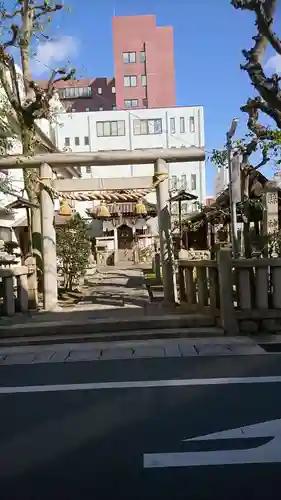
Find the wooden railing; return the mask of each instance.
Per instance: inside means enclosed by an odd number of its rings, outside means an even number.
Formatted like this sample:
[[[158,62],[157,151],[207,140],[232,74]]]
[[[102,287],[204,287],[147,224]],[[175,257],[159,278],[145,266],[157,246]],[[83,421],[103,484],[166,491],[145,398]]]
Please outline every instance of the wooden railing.
[[[179,287],[180,293],[180,299],[191,311],[206,312],[216,315],[220,315],[220,299],[219,290],[218,267],[217,262],[212,260],[189,260],[179,259],[178,264]]]
[[[192,311],[207,313],[220,318],[226,333],[233,334],[237,333],[239,329],[239,322],[243,320],[254,320],[259,321],[269,319],[281,319],[281,259],[277,258],[267,259],[242,259],[232,260],[229,249],[220,249],[217,260],[178,260],[178,274],[180,294],[180,300]]]
[[[28,280],[32,272],[27,266],[19,266],[21,267],[8,268],[10,269],[4,268],[0,269],[1,287],[2,309],[2,314],[9,316],[14,315],[16,311],[25,312],[29,309],[29,291]]]
[[[281,317],[281,258],[265,258],[263,259],[244,259],[232,261],[234,269],[234,305],[237,311],[239,319],[257,319],[276,318]]]

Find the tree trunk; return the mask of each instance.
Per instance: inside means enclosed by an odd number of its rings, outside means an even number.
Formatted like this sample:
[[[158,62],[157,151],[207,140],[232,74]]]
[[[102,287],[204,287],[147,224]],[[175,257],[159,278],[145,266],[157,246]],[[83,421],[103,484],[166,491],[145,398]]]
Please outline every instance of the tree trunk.
[[[32,236],[30,244],[30,250],[36,261],[39,284],[42,280],[42,271],[43,267],[42,258],[41,231],[40,195],[40,186],[38,180],[39,173],[37,169],[30,169],[24,168],[23,171],[24,184],[27,195],[30,202],[38,205],[38,208],[32,207],[30,220],[31,224],[31,232]],[[24,123],[22,125],[22,143],[23,153],[25,156],[34,155],[35,151],[34,149],[35,145],[35,129],[34,125],[28,126]]]

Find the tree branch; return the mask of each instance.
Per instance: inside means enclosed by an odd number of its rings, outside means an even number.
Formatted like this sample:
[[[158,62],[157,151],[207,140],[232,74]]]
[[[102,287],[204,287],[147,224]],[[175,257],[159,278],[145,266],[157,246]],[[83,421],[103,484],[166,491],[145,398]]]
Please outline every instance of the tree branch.
[[[264,101],[259,97],[257,97],[252,99],[248,99],[247,104],[240,108],[242,112],[248,113],[248,127],[259,139],[265,138],[269,139],[268,134],[269,128],[260,124],[258,121],[259,119],[259,110],[266,114],[274,120],[279,128],[281,128],[281,111],[272,108]]]
[[[277,35],[273,30],[272,26],[273,22],[273,17],[268,17],[264,6],[261,2],[257,2],[256,14],[257,18],[257,25],[260,31],[269,41],[271,45],[276,52],[281,55],[281,41]],[[276,0],[272,0],[272,14],[275,12],[277,4]]]
[[[41,11],[35,14],[34,15],[34,20],[36,20],[41,17],[47,14],[55,12],[59,10],[63,9],[63,4],[56,4],[52,6],[48,5],[48,3],[44,1],[44,5],[34,5],[32,8],[34,11],[39,10]]]
[[[48,118],[50,114],[49,102],[53,95],[54,87],[55,84],[60,81],[67,81],[74,78],[75,73],[75,69],[71,69],[69,72],[64,69],[57,69],[53,70],[47,86],[47,91],[39,86],[34,80],[28,81],[28,85],[33,91],[35,95],[35,99],[26,106],[24,110],[25,114],[29,114],[37,118]],[[61,75],[57,79],[55,75]]]
[[[15,10],[11,12],[7,12],[4,8],[0,10],[0,17],[3,19],[11,19],[15,17],[21,13],[21,9],[15,9]]]
[[[74,79],[75,73],[75,69],[71,69],[70,72],[63,68],[58,68],[60,69],[53,70],[50,78],[48,82],[47,90],[47,94],[50,96],[52,95],[54,87],[55,84],[61,81],[67,81],[73,79]],[[56,79],[56,75],[62,75],[57,78]]]
[[[5,42],[0,45],[0,49],[6,50],[8,47],[13,46],[14,46],[18,38],[19,33],[19,29],[18,25],[14,24],[12,24],[10,28],[12,33],[12,35],[11,39]]]
[[[266,150],[263,150],[262,153],[262,159],[257,165],[253,166],[252,167],[253,170],[257,170],[264,166],[269,162],[270,158],[269,158]]]
[[[255,107],[269,116],[274,120],[279,128],[281,128],[281,90],[279,85],[280,79],[275,73],[270,77],[266,77],[262,65],[262,60],[269,42],[278,53],[281,53],[281,42],[273,30],[273,23],[277,2],[276,0],[232,0],[231,3],[237,9],[252,11],[256,14],[256,18],[257,34],[252,38],[255,42],[254,46],[249,51],[243,50],[243,54],[247,62],[240,67],[247,72],[252,83],[262,98],[259,102],[255,101]],[[247,109],[241,109],[243,110],[247,112]]]

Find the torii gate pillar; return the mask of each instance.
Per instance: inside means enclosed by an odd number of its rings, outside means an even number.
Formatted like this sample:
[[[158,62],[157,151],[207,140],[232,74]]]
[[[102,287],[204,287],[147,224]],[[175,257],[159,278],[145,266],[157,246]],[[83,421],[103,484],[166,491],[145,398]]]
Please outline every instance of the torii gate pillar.
[[[173,303],[177,300],[177,289],[175,268],[173,244],[171,233],[171,221],[168,203],[169,197],[169,185],[167,165],[164,159],[158,159],[155,163],[155,178],[162,176],[159,174],[166,174],[166,178],[156,186],[157,210],[160,241],[160,248],[162,268],[163,279],[164,299],[166,302]]]
[[[54,203],[51,194],[41,185],[41,197],[40,201],[41,205],[41,224],[42,248],[43,270],[43,306],[45,310],[54,310],[57,306],[58,290],[57,269],[56,244],[56,236],[54,224]],[[40,166],[40,177],[44,184],[51,186],[52,174],[52,169],[46,162]]]

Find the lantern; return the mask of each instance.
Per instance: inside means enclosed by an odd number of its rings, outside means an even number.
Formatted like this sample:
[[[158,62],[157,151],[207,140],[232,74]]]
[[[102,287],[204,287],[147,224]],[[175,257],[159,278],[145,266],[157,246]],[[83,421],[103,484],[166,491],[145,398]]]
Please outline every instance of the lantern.
[[[136,203],[135,207],[135,211],[136,215],[141,216],[145,216],[147,214],[147,210],[146,207],[142,201],[140,201]]]
[[[60,202],[60,206],[59,215],[61,216],[68,217],[72,216],[73,212],[71,207],[69,205],[67,201],[68,200],[63,200]]]
[[[95,213],[96,217],[101,218],[106,218],[110,217],[110,214],[108,208],[105,204],[100,204],[100,205],[96,207]]]

